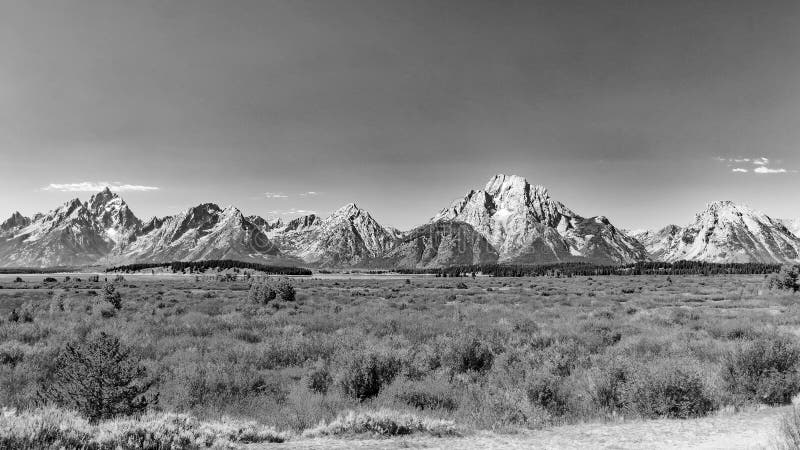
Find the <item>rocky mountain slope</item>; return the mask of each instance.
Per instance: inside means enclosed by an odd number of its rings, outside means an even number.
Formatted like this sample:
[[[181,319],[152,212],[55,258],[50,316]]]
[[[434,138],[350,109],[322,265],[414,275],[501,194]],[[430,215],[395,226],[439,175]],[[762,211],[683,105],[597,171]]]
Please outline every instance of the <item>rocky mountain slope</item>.
[[[796,236],[800,237],[800,219],[785,219],[780,221],[786,228]]]
[[[393,248],[376,265],[386,267],[415,268],[425,268],[474,264],[493,263],[497,262],[499,256],[497,252],[487,240],[470,225],[462,222],[438,221],[418,227],[399,238]]]
[[[9,234],[13,233],[29,225],[31,221],[31,219],[22,215],[18,212],[14,212],[6,221],[0,223],[0,235]]]
[[[800,261],[800,238],[793,233],[781,222],[745,206],[728,201],[721,201],[708,204],[706,209],[697,214],[694,221],[689,225],[682,227],[671,225],[661,230],[642,232],[635,236],[645,245],[652,259],[671,262],[681,260],[689,260],[724,263],[745,262],[760,262],[779,263]]]
[[[368,212],[351,203],[324,217],[312,214],[287,221],[245,215],[233,206],[223,208],[211,203],[201,204],[171,216],[140,221],[121,197],[107,189],[92,196],[86,203],[76,198],[47,213],[26,217],[17,212],[0,224],[0,267],[70,266],[211,259],[234,259],[268,263],[325,267],[427,267],[484,263],[542,263],[566,261],[586,261],[600,263],[628,263],[650,259],[672,261],[685,259],[719,262],[775,262],[800,261],[800,221],[780,221],[731,202],[713,202],[686,227],[671,225],[660,230],[628,233],[615,227],[605,216],[584,218],[551,197],[546,189],[517,176],[495,175],[482,190],[473,190],[436,214],[429,223],[405,232],[380,224]]]
[[[284,227],[273,231],[268,235],[285,254],[294,256],[310,264],[326,267],[364,265],[384,255],[393,245],[395,241],[394,234],[382,226],[367,212],[352,203],[339,209],[323,220],[314,215],[305,216],[291,221]]]
[[[606,263],[628,263],[647,259],[647,253],[640,243],[615,227],[604,217],[585,218],[573,212],[561,203],[551,199],[546,188],[529,184],[524,178],[517,176],[496,175],[488,182],[483,190],[472,191],[437,214],[431,221],[453,221],[468,223],[498,251],[500,262],[523,263],[538,263],[562,261],[587,260]]]
[[[82,203],[79,199],[73,199],[45,215],[39,215],[26,226],[12,230],[0,237],[0,266],[14,266],[18,267],[35,266],[58,266],[92,264],[102,260],[115,247],[115,241],[108,236],[104,227],[94,216],[86,203]]]
[[[136,240],[115,255],[114,260],[119,262],[142,261],[163,262],[181,260],[185,261],[219,259],[230,259],[264,261],[280,261],[284,259],[276,246],[269,240],[260,227],[247,218],[237,209],[231,206],[223,209],[211,202],[190,208],[176,215],[163,219],[159,225],[151,222],[146,228],[147,232],[137,237]]]

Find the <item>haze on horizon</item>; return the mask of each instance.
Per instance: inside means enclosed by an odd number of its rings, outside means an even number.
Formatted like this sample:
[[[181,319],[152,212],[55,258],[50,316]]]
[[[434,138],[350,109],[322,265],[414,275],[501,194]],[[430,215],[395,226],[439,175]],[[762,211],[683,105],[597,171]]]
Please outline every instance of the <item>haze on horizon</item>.
[[[481,187],[496,173],[516,174],[548,187],[552,196],[583,216],[604,215],[621,228],[648,228],[687,223],[708,201],[739,201],[778,218],[800,218],[800,172],[800,2],[792,1],[504,1],[226,1],[186,0],[125,2],[121,0],[44,2],[0,0],[0,221],[16,210],[28,215],[49,210],[76,196],[86,200],[99,184],[115,184],[138,217],[164,216],[203,202],[233,204],[247,214],[289,217],[311,210],[324,214],[353,201],[383,223],[405,229],[424,222],[453,200]]]

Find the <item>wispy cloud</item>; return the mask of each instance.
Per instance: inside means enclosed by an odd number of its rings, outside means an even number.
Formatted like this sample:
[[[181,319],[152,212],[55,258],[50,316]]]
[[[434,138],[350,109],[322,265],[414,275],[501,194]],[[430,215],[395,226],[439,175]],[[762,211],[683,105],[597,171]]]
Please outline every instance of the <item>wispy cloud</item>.
[[[299,215],[316,214],[316,211],[312,210],[299,209],[295,208],[291,208],[286,210],[276,210],[266,211],[270,214],[277,215]]]
[[[139,185],[125,184],[118,182],[94,182],[84,181],[86,182],[68,183],[52,183],[40,189],[46,191],[75,192],[95,192],[103,190],[107,187],[111,190],[116,192],[135,191],[145,192],[159,190],[159,187]]]
[[[288,196],[282,193],[266,192],[265,191],[264,195],[266,198],[273,199],[283,199],[288,198]]]
[[[785,173],[789,172],[786,169],[782,168],[771,168],[764,166],[760,166],[755,169],[754,168],[754,173],[761,174],[778,174]]]
[[[799,171],[778,167],[774,167],[774,164],[782,164],[781,160],[773,161],[766,157],[762,157],[735,158],[715,157],[716,160],[725,163],[730,168],[732,173],[747,173],[751,172],[757,174],[775,174],[796,173]],[[742,166],[746,166],[751,164],[750,168]],[[769,167],[772,163],[773,167]]]
[[[321,194],[321,192],[315,191],[307,191],[307,192],[299,194],[300,196],[301,197],[316,196]]]

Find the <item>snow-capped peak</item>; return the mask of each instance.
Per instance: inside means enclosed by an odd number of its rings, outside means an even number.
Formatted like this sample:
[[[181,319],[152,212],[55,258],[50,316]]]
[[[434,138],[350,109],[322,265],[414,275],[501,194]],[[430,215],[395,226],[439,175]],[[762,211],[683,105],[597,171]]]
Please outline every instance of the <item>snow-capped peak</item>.
[[[330,217],[351,217],[359,214],[363,212],[355,203],[348,203],[332,213]]]
[[[457,200],[434,216],[431,222],[446,221],[458,221],[470,224],[497,249],[501,260],[527,262],[561,261],[583,257],[606,261],[631,262],[646,258],[646,253],[640,244],[624,233],[619,233],[603,215],[592,219],[585,219],[551,198],[547,189],[540,185],[531,185],[525,178],[515,175],[498,174],[492,177],[482,191],[471,191],[465,198]]]
[[[665,261],[692,260],[723,263],[738,262],[784,262],[800,260],[800,239],[778,221],[747,206],[730,201],[716,201],[708,204],[704,210],[698,213],[692,223],[682,228],[673,226],[645,235],[637,236],[646,247],[652,258]]]
[[[497,174],[488,181],[484,189],[487,192],[493,195],[504,190],[525,190],[529,185],[528,181],[523,177],[516,175]]]

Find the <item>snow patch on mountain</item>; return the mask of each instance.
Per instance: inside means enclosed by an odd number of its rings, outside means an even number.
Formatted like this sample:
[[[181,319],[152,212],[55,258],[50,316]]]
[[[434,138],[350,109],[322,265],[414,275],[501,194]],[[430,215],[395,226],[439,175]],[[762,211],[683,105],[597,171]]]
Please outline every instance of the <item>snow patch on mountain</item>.
[[[800,262],[800,238],[790,231],[785,224],[751,208],[728,201],[718,201],[708,204],[704,210],[697,214],[693,222],[683,227],[671,225],[661,230],[641,233],[636,236],[644,245],[653,259],[670,262],[685,260],[726,263],[765,262],[769,263]]]
[[[561,203],[552,199],[545,187],[531,184],[520,176],[498,174],[490,179],[483,190],[471,191],[463,198],[455,201],[432,218],[430,222],[445,221],[455,221],[467,223],[487,239],[499,253],[500,262],[535,263],[580,260],[590,260],[598,262],[628,263],[647,259],[646,251],[637,241],[613,226],[605,217],[585,218],[578,215]]]

